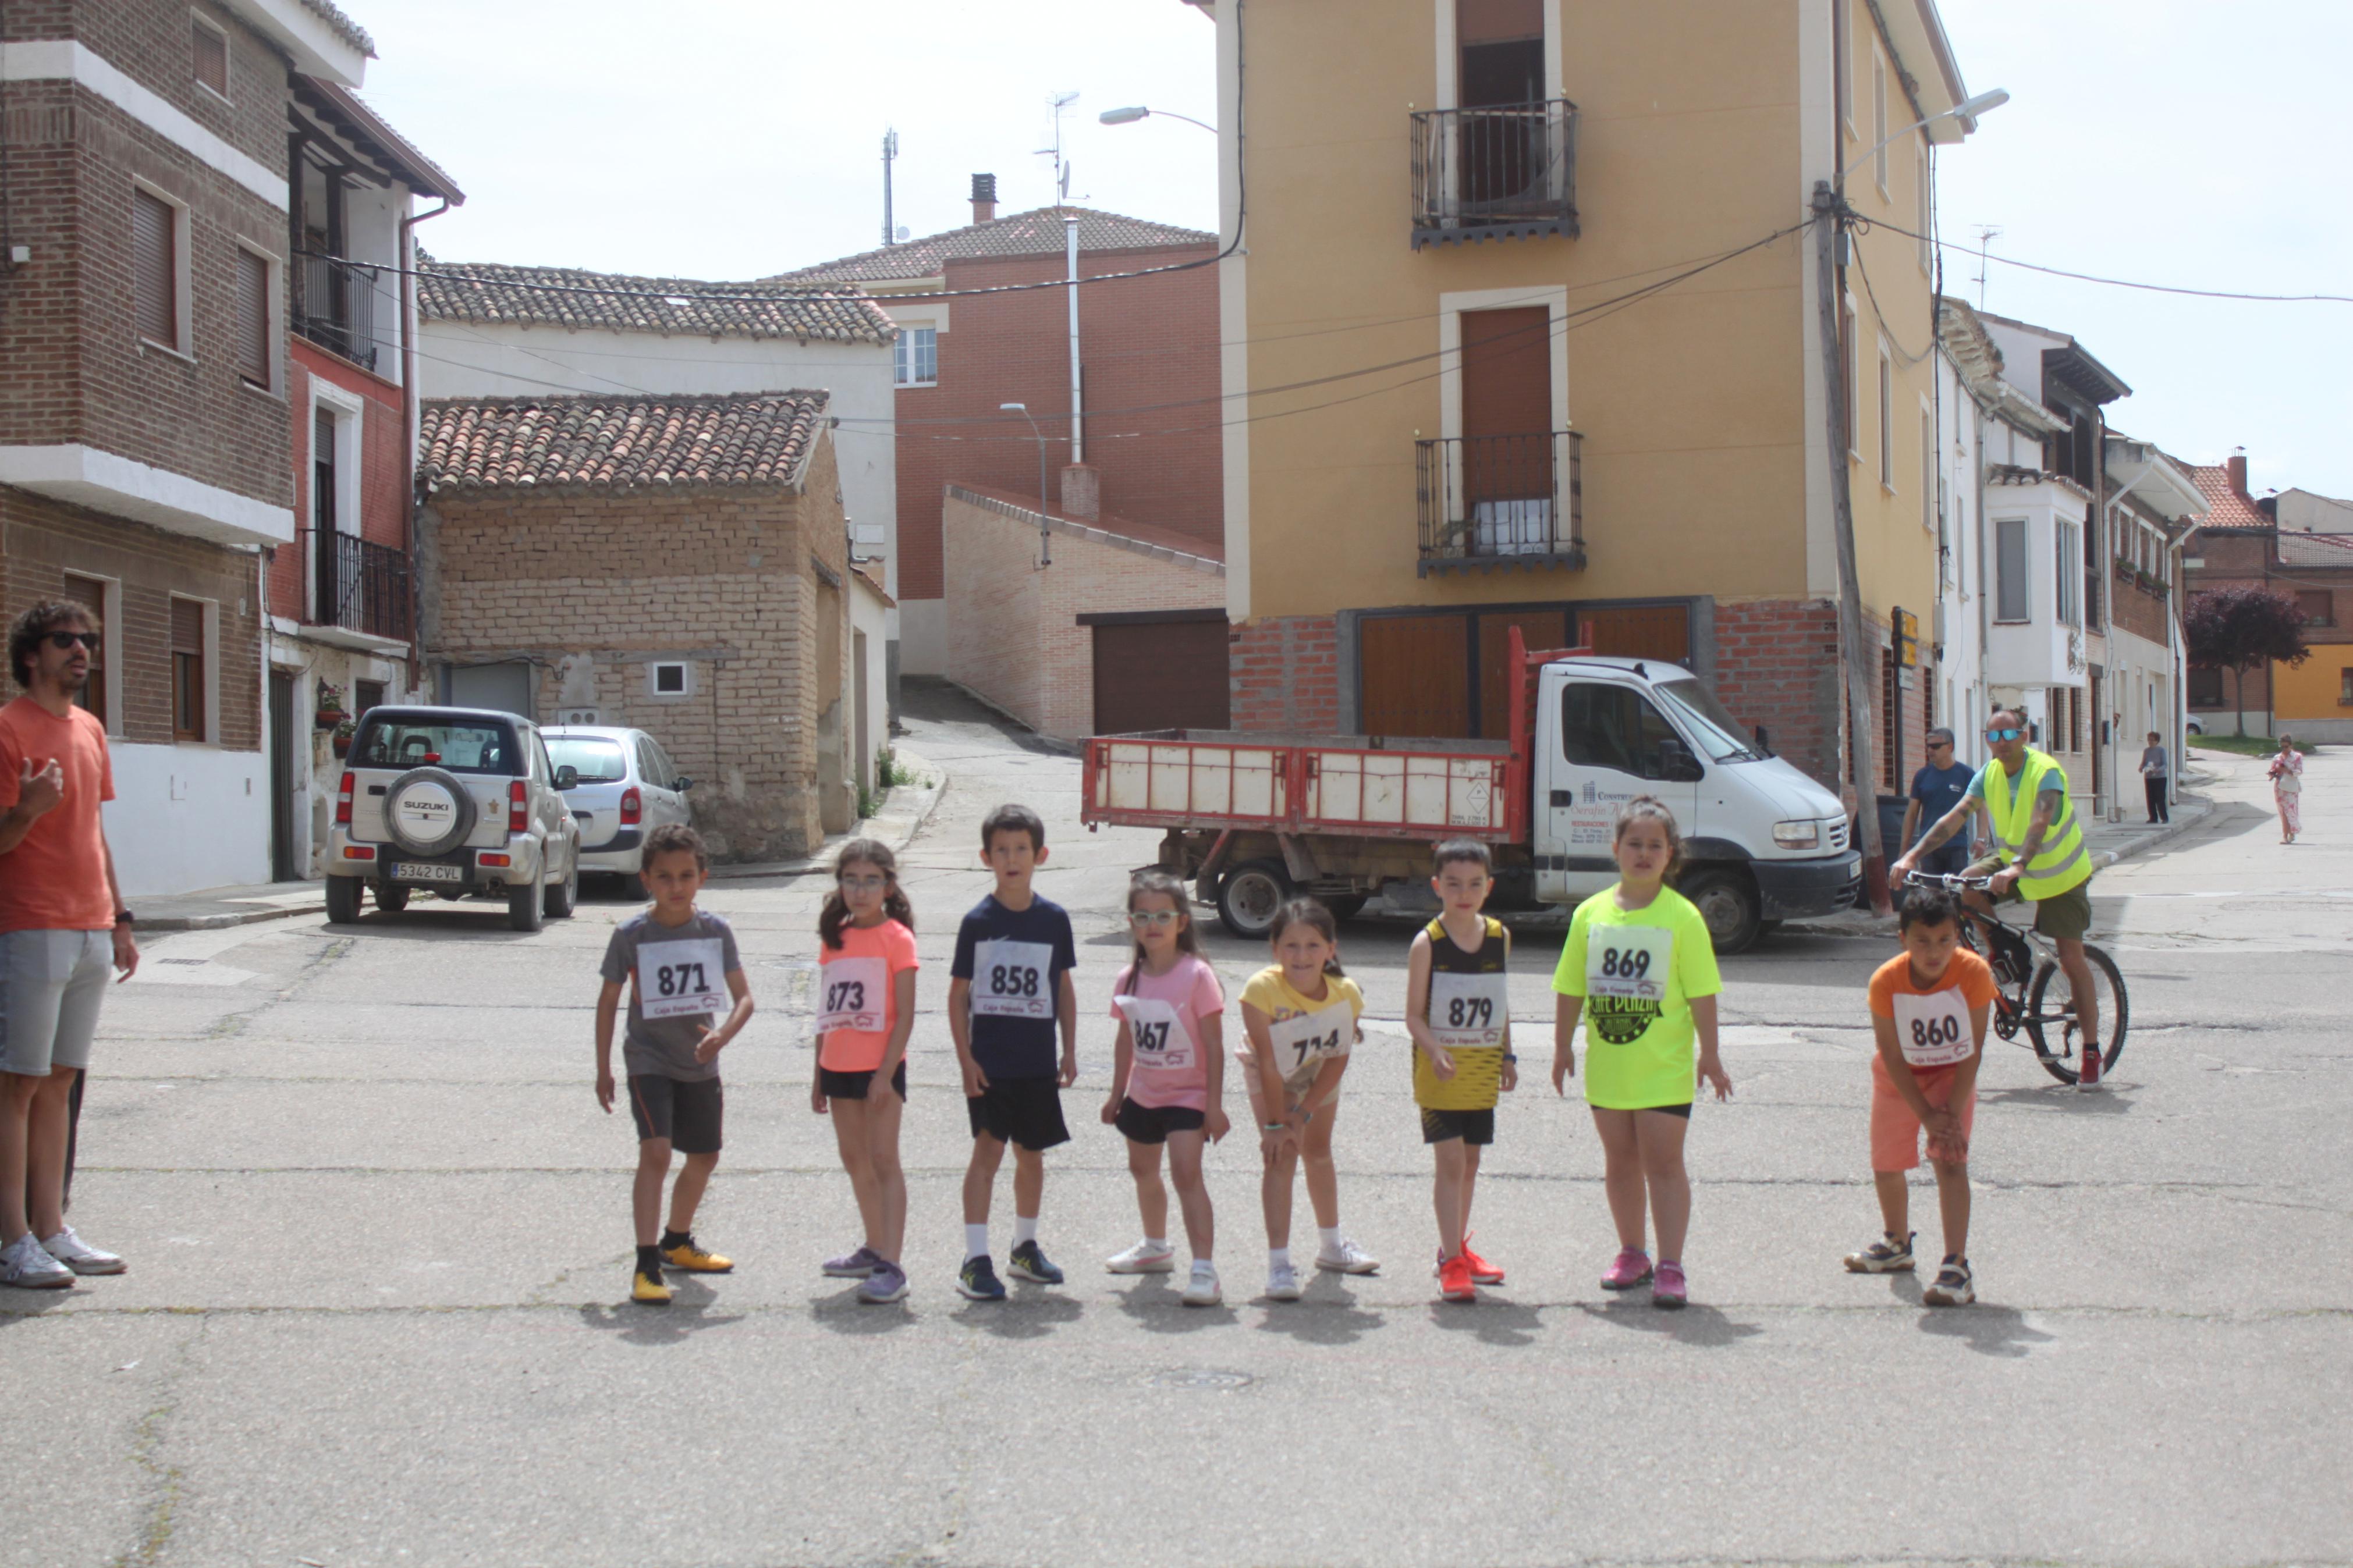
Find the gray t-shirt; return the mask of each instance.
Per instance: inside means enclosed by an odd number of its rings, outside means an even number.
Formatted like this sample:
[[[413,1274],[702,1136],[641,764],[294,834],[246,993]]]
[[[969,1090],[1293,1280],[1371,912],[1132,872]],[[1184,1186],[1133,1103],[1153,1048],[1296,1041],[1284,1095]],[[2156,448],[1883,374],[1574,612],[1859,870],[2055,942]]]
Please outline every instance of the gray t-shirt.
[[[741,969],[736,942],[728,921],[697,909],[688,921],[675,928],[655,921],[649,911],[631,918],[614,931],[602,964],[602,976],[607,984],[630,984],[623,1055],[626,1072],[632,1076],[660,1076],[690,1081],[717,1079],[718,1061],[697,1062],[694,1052],[704,1032],[733,1008],[724,975]]]
[[[2144,752],[2140,771],[2147,777],[2165,777],[2168,772],[2168,764],[2166,748],[2160,744],[2147,747]]]

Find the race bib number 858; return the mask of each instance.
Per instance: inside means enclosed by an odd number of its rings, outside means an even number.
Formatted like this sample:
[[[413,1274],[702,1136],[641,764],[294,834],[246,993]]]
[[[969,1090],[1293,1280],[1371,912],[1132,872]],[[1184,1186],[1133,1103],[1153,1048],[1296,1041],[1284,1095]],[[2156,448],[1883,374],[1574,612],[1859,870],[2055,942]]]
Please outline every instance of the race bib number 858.
[[[1057,1015],[1051,963],[1052,950],[1048,944],[993,939],[976,944],[971,985],[973,1012],[979,1015],[1050,1020]]]

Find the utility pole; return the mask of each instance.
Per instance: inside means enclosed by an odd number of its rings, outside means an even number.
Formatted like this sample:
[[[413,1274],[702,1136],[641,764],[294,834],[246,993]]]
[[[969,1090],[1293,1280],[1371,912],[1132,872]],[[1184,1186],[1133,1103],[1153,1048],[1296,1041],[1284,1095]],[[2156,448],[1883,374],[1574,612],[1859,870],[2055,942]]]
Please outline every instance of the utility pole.
[[[1858,805],[1858,829],[1866,889],[1875,913],[1892,913],[1885,853],[1880,832],[1871,692],[1873,674],[1868,662],[1857,563],[1849,468],[1848,395],[1838,294],[1837,246],[1846,209],[1843,200],[1828,181],[1816,182],[1813,194],[1820,322],[1839,592],[1838,623],[1846,691],[1849,774]]]
[[[881,157],[883,167],[883,191],[882,243],[887,247],[895,242],[892,181],[893,163],[898,153],[899,142],[894,129],[887,129],[882,142]]]

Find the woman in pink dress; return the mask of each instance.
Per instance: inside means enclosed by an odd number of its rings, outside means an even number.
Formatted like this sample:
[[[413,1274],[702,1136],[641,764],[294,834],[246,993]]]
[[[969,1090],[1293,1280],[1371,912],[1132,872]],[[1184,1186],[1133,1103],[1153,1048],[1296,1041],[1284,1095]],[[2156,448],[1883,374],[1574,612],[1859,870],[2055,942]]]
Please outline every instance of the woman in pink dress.
[[[2283,844],[2292,843],[2301,831],[2300,806],[2302,756],[2294,747],[2292,735],[2282,734],[2279,752],[2269,761],[2268,774],[2274,784],[2274,796],[2282,826]]]

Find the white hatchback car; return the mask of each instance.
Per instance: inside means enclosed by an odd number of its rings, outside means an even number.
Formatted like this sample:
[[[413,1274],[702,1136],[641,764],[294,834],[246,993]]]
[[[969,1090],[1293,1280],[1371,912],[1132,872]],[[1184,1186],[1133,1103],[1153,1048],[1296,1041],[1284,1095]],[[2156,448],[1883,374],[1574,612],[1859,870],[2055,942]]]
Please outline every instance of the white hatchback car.
[[[579,826],[582,871],[635,877],[640,868],[642,842],[647,832],[664,824],[691,825],[691,812],[686,795],[695,781],[681,775],[658,741],[645,731],[620,727],[562,726],[542,731],[554,766],[573,769],[577,780],[565,799]]]

